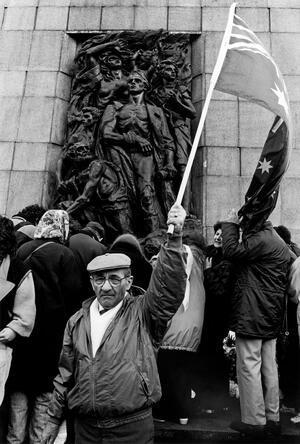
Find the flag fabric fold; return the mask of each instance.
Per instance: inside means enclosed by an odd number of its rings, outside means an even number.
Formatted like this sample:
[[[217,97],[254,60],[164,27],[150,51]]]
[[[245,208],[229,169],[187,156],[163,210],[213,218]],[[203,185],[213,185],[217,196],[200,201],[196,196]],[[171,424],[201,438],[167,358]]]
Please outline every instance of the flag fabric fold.
[[[276,117],[263,148],[257,167],[245,197],[245,203],[239,211],[239,216],[256,223],[266,220],[275,207],[281,180],[288,166],[290,154],[289,138],[291,131],[291,115],[288,95],[284,80],[277,65],[260,40],[242,19],[234,13],[232,23],[231,32],[225,49],[226,53],[222,67],[214,89],[246,99],[263,107],[273,112]]]

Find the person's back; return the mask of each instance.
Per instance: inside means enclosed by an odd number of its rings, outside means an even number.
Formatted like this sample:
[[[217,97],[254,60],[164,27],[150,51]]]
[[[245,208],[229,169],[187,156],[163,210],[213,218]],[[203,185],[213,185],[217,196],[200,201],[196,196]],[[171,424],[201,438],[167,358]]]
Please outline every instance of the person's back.
[[[243,241],[235,248],[232,244],[232,230],[237,229],[226,223],[222,224],[224,256],[233,261],[236,269],[236,275],[235,288],[232,301],[231,329],[245,336],[268,339],[277,337],[281,326],[285,290],[286,288],[290,256],[288,248],[285,244],[275,233],[271,224],[267,221],[260,231],[244,237]]]
[[[75,234],[69,238],[69,247],[73,253],[78,266],[78,269],[80,273],[80,301],[82,301],[93,294],[92,288],[90,284],[90,280],[86,268],[87,264],[94,258],[105,253],[108,248],[100,242],[94,239],[88,234],[83,232]]]
[[[244,233],[240,243],[238,217],[234,210],[230,211],[228,219],[222,225],[224,256],[233,261],[236,268],[234,289],[232,300],[232,313],[230,327],[236,334],[237,374],[240,395],[241,421],[235,421],[231,423],[231,428],[243,433],[254,433],[265,436],[266,433],[272,436],[280,434],[279,401],[279,388],[276,358],[276,340],[282,325],[285,293],[291,256],[288,247],[284,242],[275,232],[270,222],[265,222],[250,228],[251,221],[243,221]]]

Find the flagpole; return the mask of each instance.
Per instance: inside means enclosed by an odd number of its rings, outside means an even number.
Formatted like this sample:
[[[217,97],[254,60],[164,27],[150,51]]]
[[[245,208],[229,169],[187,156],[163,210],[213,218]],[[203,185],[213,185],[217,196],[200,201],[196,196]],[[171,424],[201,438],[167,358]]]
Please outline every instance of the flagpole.
[[[222,68],[226,55],[230,38],[234,16],[236,5],[236,3],[232,3],[230,7],[227,24],[225,30],[221,45],[215,66],[212,75],[210,82],[209,88],[207,94],[203,107],[200,119],[195,136],[184,173],[180,186],[178,194],[175,203],[181,204],[185,190],[189,177],[200,139],[203,130],[204,124],[208,110],[209,105],[211,100],[214,88],[216,84]],[[169,224],[168,233],[172,234],[174,230],[174,226]]]

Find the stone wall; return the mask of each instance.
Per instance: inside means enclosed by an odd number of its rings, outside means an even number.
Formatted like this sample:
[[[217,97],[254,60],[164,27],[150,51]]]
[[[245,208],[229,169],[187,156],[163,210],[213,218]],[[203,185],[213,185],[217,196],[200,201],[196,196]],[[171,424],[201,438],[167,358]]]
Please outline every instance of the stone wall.
[[[46,204],[54,177],[55,166],[63,141],[72,74],[72,63],[76,50],[76,35],[82,32],[96,32],[100,30],[149,29],[163,28],[168,30],[203,34],[192,44],[193,83],[192,87],[193,99],[199,113],[208,87],[209,79],[215,63],[226,21],[231,0],[0,0],[0,100],[0,212],[10,215],[28,204],[37,202]],[[273,118],[272,114],[260,107],[215,91],[210,107],[193,174],[195,208],[209,234],[215,221],[226,214],[228,208],[241,205]],[[295,236],[300,242],[300,171],[299,128],[300,105],[300,0],[240,0],[238,12],[263,41],[266,47],[270,50],[284,75],[290,95],[295,126],[292,161],[281,189],[280,199],[272,218],[275,224],[282,223],[291,228]]]

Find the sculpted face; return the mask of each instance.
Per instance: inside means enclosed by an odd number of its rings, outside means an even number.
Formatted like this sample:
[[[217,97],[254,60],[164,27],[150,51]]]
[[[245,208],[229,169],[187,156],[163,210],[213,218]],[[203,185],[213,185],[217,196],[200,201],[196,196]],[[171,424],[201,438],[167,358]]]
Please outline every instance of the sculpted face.
[[[170,81],[171,80],[175,80],[177,76],[177,70],[175,66],[175,65],[170,64],[168,65],[164,65],[162,72],[165,79]]]
[[[142,78],[139,75],[133,74],[129,77],[128,81],[128,85],[130,94],[134,95],[139,94],[146,90],[146,85]]]
[[[101,195],[106,196],[110,195],[115,189],[115,188],[117,184],[118,183],[116,174],[109,168],[106,168],[100,179],[98,184],[98,188],[100,192]]]
[[[96,296],[98,301],[104,309],[110,309],[116,306],[124,298],[126,293],[130,288],[132,284],[132,276],[130,276],[128,269],[115,269],[104,272],[100,271],[91,275],[91,283]]]
[[[109,57],[108,55],[107,62],[108,66],[113,69],[121,68],[122,66],[122,62],[120,58],[118,56],[114,55],[110,55]]]

